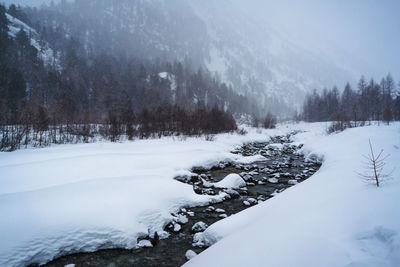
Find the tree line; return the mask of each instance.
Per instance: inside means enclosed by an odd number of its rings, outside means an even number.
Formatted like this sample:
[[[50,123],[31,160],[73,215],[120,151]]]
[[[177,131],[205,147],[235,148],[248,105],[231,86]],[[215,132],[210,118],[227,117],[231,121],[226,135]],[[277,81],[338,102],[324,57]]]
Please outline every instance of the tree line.
[[[202,107],[192,110],[187,110],[176,106],[167,106],[150,109],[144,108],[140,113],[129,112],[122,114],[110,114],[106,123],[99,124],[83,123],[61,124],[50,124],[49,119],[44,112],[40,112],[41,119],[39,123],[34,125],[29,124],[7,125],[0,126],[0,150],[7,151],[12,151],[22,147],[35,146],[41,147],[53,144],[80,143],[96,142],[100,139],[107,140],[114,142],[127,140],[151,138],[159,138],[163,136],[179,136],[184,135],[191,136],[212,135],[223,132],[235,131],[237,128],[235,120],[231,114],[216,107],[209,109]]]
[[[359,123],[373,120],[376,121],[384,121],[388,123],[394,120],[400,120],[400,82],[397,89],[394,79],[389,73],[380,83],[376,83],[372,78],[368,83],[362,75],[355,90],[348,83],[341,94],[336,86],[330,90],[325,89],[322,93],[318,93],[315,89],[312,94],[307,95],[302,111],[301,118],[309,122],[326,121],[337,121]]]

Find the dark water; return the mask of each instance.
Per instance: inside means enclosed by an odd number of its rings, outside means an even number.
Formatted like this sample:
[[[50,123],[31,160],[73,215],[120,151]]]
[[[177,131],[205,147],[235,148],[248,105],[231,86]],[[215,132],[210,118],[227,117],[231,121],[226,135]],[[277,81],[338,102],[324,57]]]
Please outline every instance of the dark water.
[[[260,202],[268,200],[275,193],[279,193],[292,186],[289,182],[294,180],[301,182],[308,178],[318,170],[321,164],[316,160],[310,160],[306,162],[303,156],[297,153],[299,147],[290,144],[291,135],[274,137],[268,142],[260,142],[247,144],[233,152],[247,156],[259,154],[265,156],[265,160],[248,164],[219,163],[209,171],[200,167],[191,170],[198,175],[191,177],[176,177],[179,181],[192,184],[195,192],[199,194],[218,194],[222,189],[207,188],[203,181],[218,182],[227,175],[233,173],[239,173],[247,179],[247,190],[236,190],[236,192],[230,192],[231,198],[217,204],[213,204],[212,208],[206,209],[210,206],[183,209],[178,213],[186,216],[189,221],[185,224],[180,224],[181,228],[180,232],[174,232],[172,224],[166,226],[165,230],[170,233],[170,237],[162,240],[152,240],[154,246],[150,248],[143,248],[131,250],[121,249],[114,249],[102,250],[91,253],[80,253],[63,256],[44,265],[48,267],[63,266],[73,263],[76,267],[85,266],[104,266],[108,267],[123,266],[180,266],[187,261],[185,254],[188,249],[198,253],[202,252],[206,247],[193,247],[193,240],[194,233],[192,229],[193,225],[200,221],[210,225],[220,220],[222,216],[230,216],[249,207],[242,202],[251,198]],[[285,146],[280,150],[265,147],[272,143],[280,143]],[[277,177],[279,173],[278,183],[271,183],[266,179]],[[225,212],[217,212],[216,209],[223,209]],[[244,176],[246,172],[252,175]]]

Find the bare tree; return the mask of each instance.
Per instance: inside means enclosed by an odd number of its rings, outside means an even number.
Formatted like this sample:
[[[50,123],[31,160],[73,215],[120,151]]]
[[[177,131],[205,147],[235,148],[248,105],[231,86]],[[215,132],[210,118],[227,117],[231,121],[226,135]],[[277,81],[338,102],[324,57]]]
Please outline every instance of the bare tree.
[[[365,172],[361,174],[359,174],[360,177],[365,180],[365,182],[374,184],[378,187],[380,187],[381,183],[386,179],[390,177],[390,172],[389,174],[383,173],[384,167],[386,164],[386,159],[391,155],[383,155],[384,150],[381,150],[377,156],[373,149],[372,144],[370,139],[369,141],[370,151],[370,155],[364,156],[367,160],[368,161],[364,162],[365,168]]]
[[[267,129],[274,129],[276,126],[277,121],[276,117],[269,112],[268,112],[265,118],[264,119],[263,123],[263,127]]]

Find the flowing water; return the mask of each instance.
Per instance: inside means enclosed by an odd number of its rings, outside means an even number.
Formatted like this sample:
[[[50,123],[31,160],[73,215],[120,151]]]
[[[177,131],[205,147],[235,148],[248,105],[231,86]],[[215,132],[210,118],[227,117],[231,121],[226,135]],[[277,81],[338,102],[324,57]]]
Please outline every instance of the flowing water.
[[[186,208],[182,208],[176,216],[180,215],[188,219],[187,223],[179,222],[171,223],[164,229],[171,235],[166,239],[146,238],[153,243],[153,247],[129,250],[125,249],[109,249],[88,253],[80,253],[63,256],[44,265],[48,267],[63,266],[74,263],[76,267],[85,266],[103,266],[107,267],[126,266],[180,266],[187,261],[185,254],[189,249],[199,254],[207,247],[201,246],[194,246],[193,241],[194,232],[191,227],[199,221],[209,225],[264,201],[292,186],[307,179],[319,169],[322,164],[316,159],[305,159],[303,155],[297,152],[302,147],[293,145],[290,140],[293,133],[286,136],[277,136],[266,142],[249,143],[232,152],[248,156],[259,154],[264,156],[265,160],[255,162],[251,164],[237,164],[226,162],[220,162],[210,169],[199,167],[193,168],[192,172],[196,174],[190,177],[175,177],[179,181],[193,185],[195,193],[214,195],[224,191],[230,195],[223,202],[205,206]],[[246,182],[247,186],[240,190],[227,190],[210,187],[209,183],[214,183],[220,181],[227,175],[234,173],[240,174]]]

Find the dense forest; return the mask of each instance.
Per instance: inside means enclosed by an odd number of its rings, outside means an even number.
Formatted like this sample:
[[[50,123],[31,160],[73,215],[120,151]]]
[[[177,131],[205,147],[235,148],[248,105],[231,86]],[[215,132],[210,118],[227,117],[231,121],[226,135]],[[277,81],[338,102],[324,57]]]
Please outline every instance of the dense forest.
[[[396,83],[389,73],[387,77],[382,79],[380,83],[376,83],[372,78],[368,83],[364,77],[359,80],[357,89],[355,91],[348,83],[341,94],[336,86],[330,90],[324,90],[320,94],[315,91],[306,98],[302,115],[302,119],[312,122],[323,121],[337,121],[358,123],[372,120],[377,121],[384,121],[388,123],[393,120],[400,120],[400,82],[399,85],[399,90],[397,90]]]
[[[32,18],[41,17],[32,9],[21,9],[12,4],[8,9],[0,5],[0,83],[0,112],[1,138],[0,149],[13,150],[23,145],[87,141],[99,134],[108,139],[118,140],[120,136],[145,138],[154,135],[170,135],[179,133],[192,135],[214,133],[235,130],[236,126],[232,113],[256,114],[259,108],[247,98],[238,94],[203,68],[195,68],[188,58],[178,61],[164,61],[159,58],[152,59],[104,50],[100,46],[87,48],[79,39],[71,37],[64,27],[50,27],[51,22],[50,18],[35,22],[36,29],[31,28]]]

